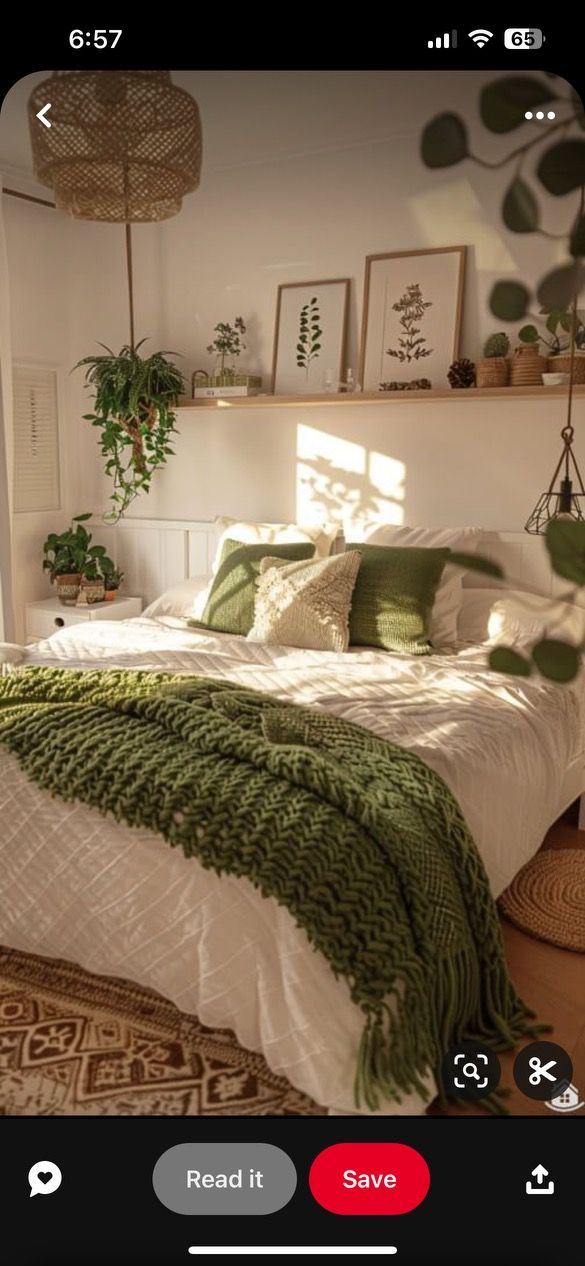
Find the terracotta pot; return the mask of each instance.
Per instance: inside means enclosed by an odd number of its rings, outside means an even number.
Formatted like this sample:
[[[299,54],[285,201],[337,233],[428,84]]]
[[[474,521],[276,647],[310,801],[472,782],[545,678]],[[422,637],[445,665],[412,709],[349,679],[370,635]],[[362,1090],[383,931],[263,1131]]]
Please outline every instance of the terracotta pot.
[[[104,586],[103,581],[83,580],[81,582],[78,601],[84,604],[91,605],[100,602],[104,600]]]
[[[109,590],[107,588],[104,593],[104,599],[107,601],[114,601],[117,595],[118,590],[114,589]]]
[[[70,573],[56,576],[54,582],[56,586],[58,598],[65,605],[75,605],[79,592],[81,577],[79,573]]]
[[[548,357],[547,366],[548,372],[556,372],[570,374],[570,368],[571,360],[570,353]],[[577,384],[585,384],[585,353],[576,352],[574,357],[573,366],[573,382]]]
[[[478,388],[501,387],[507,386],[509,381],[510,367],[508,359],[504,357],[491,357],[478,360],[476,366],[476,384]]]
[[[542,373],[545,366],[545,359],[539,355],[538,347],[533,345],[520,345],[515,348],[510,371],[510,385],[515,386],[521,386],[542,385]]]

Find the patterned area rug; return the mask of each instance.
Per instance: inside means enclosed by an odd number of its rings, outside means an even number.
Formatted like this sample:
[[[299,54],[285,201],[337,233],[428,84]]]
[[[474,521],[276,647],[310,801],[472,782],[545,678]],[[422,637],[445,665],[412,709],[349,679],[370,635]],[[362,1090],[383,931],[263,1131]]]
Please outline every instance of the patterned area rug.
[[[259,1116],[322,1115],[326,1111],[271,1072],[262,1056],[243,1050],[230,1030],[209,1029],[154,992],[126,981],[90,974],[73,964],[0,948],[0,1116]]]

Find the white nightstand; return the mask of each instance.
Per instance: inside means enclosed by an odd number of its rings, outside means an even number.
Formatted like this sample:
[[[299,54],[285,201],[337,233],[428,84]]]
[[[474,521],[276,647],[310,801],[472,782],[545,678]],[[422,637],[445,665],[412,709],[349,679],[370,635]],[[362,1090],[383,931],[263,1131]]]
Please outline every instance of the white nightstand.
[[[25,635],[27,645],[45,638],[62,628],[92,620],[122,620],[140,616],[142,609],[142,602],[140,598],[123,596],[110,601],[106,601],[86,606],[65,605],[58,599],[48,599],[26,604],[25,613]]]

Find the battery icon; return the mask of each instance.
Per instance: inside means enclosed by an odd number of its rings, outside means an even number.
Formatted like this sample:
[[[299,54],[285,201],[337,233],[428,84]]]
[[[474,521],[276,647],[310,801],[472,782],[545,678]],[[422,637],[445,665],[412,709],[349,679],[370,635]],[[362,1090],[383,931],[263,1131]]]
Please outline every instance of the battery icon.
[[[541,29],[535,28],[510,28],[505,30],[504,41],[505,47],[517,51],[524,51],[540,49],[545,38]]]

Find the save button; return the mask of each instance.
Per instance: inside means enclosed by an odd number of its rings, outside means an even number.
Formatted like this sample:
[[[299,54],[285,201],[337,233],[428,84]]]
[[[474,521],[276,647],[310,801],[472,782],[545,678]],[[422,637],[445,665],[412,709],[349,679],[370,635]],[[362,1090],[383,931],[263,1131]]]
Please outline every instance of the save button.
[[[324,1149],[312,1163],[309,1175],[309,1183],[312,1195],[319,1204],[330,1212],[343,1215],[394,1215],[406,1213],[418,1206],[427,1195],[430,1184],[430,1171],[424,1158],[413,1147],[400,1143],[339,1143]]]

